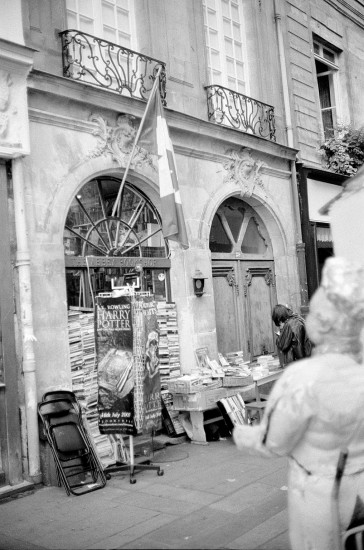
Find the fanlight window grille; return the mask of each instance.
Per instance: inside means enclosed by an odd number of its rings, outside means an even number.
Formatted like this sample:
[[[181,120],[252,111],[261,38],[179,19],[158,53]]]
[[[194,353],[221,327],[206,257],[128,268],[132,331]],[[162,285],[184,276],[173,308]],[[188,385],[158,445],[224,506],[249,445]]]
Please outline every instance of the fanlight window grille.
[[[209,247],[212,253],[232,255],[235,257],[242,257],[246,256],[267,258],[272,255],[270,241],[266,229],[254,210],[248,205],[236,197],[231,197],[222,203],[215,215],[211,226]]]
[[[129,183],[125,184],[117,213],[114,217],[112,213],[120,183],[117,178],[99,178],[88,182],[74,198],[68,212],[64,230],[64,241],[67,295],[68,305],[87,308],[93,307],[95,294],[111,291],[115,286],[133,285],[137,281],[141,290],[151,292],[157,300],[169,299],[169,270],[170,264],[168,247],[162,233],[162,225],[158,211],[145,194]]]
[[[168,251],[162,232],[161,220],[156,209],[145,195],[130,184],[126,184],[122,196],[119,216],[111,216],[120,182],[115,179],[99,179],[88,182],[75,197],[69,210],[65,226],[64,241],[66,255],[81,256],[130,256],[153,257],[168,257]]]

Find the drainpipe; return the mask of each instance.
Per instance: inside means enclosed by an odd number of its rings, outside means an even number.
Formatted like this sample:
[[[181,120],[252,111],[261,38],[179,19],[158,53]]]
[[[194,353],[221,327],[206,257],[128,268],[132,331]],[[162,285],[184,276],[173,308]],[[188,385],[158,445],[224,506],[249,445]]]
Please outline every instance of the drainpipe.
[[[281,24],[281,20],[282,16],[277,10],[277,0],[273,0],[274,10],[274,17],[276,26],[278,42],[278,47],[280,67],[281,77],[282,81],[283,95],[285,119],[288,146],[293,148],[294,146],[293,130],[292,126],[290,102],[287,72],[284,46],[282,30]]]
[[[299,281],[300,285],[301,309],[303,314],[307,313],[308,309],[308,297],[307,280],[305,256],[305,245],[302,240],[302,234],[300,221],[301,217],[300,212],[299,198],[297,182],[296,165],[294,160],[291,160],[291,167],[292,180],[291,191],[292,201],[294,209],[296,241],[296,250],[298,262]],[[277,34],[280,69],[282,84],[285,122],[288,147],[294,148],[294,141],[291,112],[290,98],[287,73],[287,69],[281,21],[282,17],[277,8],[279,0],[273,0],[274,12],[274,17]]]
[[[33,328],[32,301],[30,271],[30,257],[28,243],[28,234],[26,226],[26,216],[22,158],[13,159],[12,168],[16,238],[17,244],[16,262],[15,266],[18,271],[19,297],[19,313],[18,318],[22,336],[22,368],[24,379],[25,405],[25,413],[26,419],[29,475],[36,484],[41,481],[39,446],[39,434],[38,425],[36,371],[34,348],[35,339]]]

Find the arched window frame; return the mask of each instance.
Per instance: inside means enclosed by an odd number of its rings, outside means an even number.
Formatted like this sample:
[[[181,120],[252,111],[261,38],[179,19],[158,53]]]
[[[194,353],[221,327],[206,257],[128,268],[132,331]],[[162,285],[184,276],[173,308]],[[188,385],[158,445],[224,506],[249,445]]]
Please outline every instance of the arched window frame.
[[[230,197],[220,205],[215,214],[219,219],[231,244],[231,250],[228,252],[219,252],[211,250],[211,230],[210,233],[210,247],[212,259],[242,259],[253,260],[258,259],[273,260],[273,252],[271,242],[267,231],[264,222],[253,208],[245,202],[235,197]],[[265,249],[264,253],[245,253],[241,250],[249,223],[252,219],[260,238],[264,244]],[[234,203],[238,205],[240,201],[243,212],[242,221],[237,238],[234,238],[224,210]]]

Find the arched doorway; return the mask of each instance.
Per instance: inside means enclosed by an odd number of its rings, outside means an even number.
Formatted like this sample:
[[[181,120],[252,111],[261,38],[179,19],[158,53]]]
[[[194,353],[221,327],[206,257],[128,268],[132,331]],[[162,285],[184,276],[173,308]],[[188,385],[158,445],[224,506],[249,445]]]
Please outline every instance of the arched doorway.
[[[170,263],[167,243],[163,237],[160,217],[158,212],[147,196],[134,185],[126,183],[123,189],[117,216],[111,215],[120,185],[120,180],[112,177],[98,177],[86,183],[73,199],[67,215],[64,232],[64,241],[68,306],[92,308],[94,297],[97,293],[111,291],[115,286],[134,285],[137,290],[150,291],[158,301],[169,299],[169,273]]]
[[[211,252],[218,350],[224,354],[242,349],[245,360],[253,360],[258,356],[265,353],[275,354],[274,332],[271,317],[272,309],[276,303],[276,296],[273,254],[270,239],[264,224],[253,208],[237,197],[230,197],[221,204],[214,217],[211,228],[209,245]]]

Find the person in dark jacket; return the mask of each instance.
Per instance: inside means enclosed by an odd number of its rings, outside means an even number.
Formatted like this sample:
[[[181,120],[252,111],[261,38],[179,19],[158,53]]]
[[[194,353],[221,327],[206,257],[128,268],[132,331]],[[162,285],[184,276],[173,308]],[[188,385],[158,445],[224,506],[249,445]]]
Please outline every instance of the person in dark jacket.
[[[276,333],[277,337],[276,344],[279,351],[281,365],[284,367],[293,362],[311,355],[311,344],[306,333],[305,320],[297,314],[293,313],[292,309],[288,306],[279,304],[274,307],[272,314],[272,320],[279,329]]]

